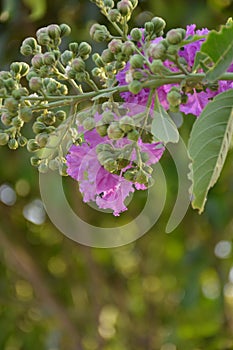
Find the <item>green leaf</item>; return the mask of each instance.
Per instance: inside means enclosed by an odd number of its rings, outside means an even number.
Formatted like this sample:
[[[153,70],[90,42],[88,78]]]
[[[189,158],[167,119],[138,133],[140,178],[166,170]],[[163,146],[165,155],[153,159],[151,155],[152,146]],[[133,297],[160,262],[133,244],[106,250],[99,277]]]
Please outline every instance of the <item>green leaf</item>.
[[[169,142],[176,143],[179,141],[179,133],[177,128],[175,124],[166,111],[160,103],[158,97],[156,93],[155,106],[153,116],[152,126],[151,127],[151,131],[156,140],[157,140],[165,144]]]
[[[233,24],[230,20],[226,25],[221,27],[221,30],[218,32],[214,30],[210,32],[208,36],[206,41],[202,44],[200,52],[207,55],[211,60],[213,62],[213,66],[209,69],[206,76],[209,81],[214,81],[218,79],[227,69],[233,61]]]
[[[193,185],[191,190],[193,198],[192,205],[194,209],[199,209],[199,213],[203,212],[208,192],[210,188],[214,186],[219,177],[225,161],[230,146],[233,133],[233,88],[216,96],[213,101],[208,104],[194,124],[190,137],[188,148],[189,155],[192,161],[191,166],[191,172],[190,177],[192,181]]]
[[[199,68],[203,69],[204,72],[207,72],[209,69],[208,64],[212,63],[211,62],[210,57],[206,54],[200,51],[198,51],[195,57],[195,59],[193,67],[193,71],[195,74]]]

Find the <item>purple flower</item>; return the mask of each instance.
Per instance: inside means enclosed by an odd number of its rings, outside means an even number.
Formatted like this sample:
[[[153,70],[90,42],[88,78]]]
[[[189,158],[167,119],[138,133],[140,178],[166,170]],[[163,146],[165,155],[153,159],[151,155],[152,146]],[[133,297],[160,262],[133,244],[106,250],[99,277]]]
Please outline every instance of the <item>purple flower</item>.
[[[95,201],[98,206],[103,209],[109,209],[113,210],[113,214],[116,216],[127,209],[124,203],[127,196],[135,191],[135,189],[146,189],[146,185],[136,184],[135,185],[131,182],[126,180],[123,176],[110,173],[102,166],[100,164],[97,158],[96,148],[99,143],[111,143],[112,141],[107,138],[101,138],[95,130],[85,132],[85,141],[81,146],[72,145],[66,158],[67,160],[67,173],[78,182],[80,191],[83,195],[84,202]],[[142,152],[147,152],[149,156],[148,165],[158,162],[164,152],[164,148],[158,148],[158,143],[152,144],[146,144],[139,140],[139,146]],[[122,139],[117,142],[117,147],[122,147],[130,142],[126,139]],[[132,154],[132,161],[135,157],[135,154]]]

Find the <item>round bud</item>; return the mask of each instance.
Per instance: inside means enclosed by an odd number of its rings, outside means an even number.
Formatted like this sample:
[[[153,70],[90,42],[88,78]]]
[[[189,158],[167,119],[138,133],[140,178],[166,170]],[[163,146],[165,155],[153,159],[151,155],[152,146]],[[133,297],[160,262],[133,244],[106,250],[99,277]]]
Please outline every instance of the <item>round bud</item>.
[[[153,34],[154,30],[154,23],[152,22],[146,22],[144,25],[146,32],[150,34]]]
[[[20,89],[13,90],[12,93],[12,97],[17,100],[21,99],[21,97],[26,96],[29,94],[28,90],[25,88],[18,88]]]
[[[106,170],[111,173],[115,172],[118,168],[118,164],[117,164],[116,160],[109,158],[111,159],[106,159],[108,160],[104,161],[103,166],[105,169]]]
[[[101,121],[100,123],[97,123],[96,128],[96,130],[101,137],[103,137],[107,135],[107,131],[108,125],[104,124],[103,125]]]
[[[37,38],[39,44],[45,46],[49,46],[51,44],[51,40],[48,34],[46,33],[42,33],[38,35]]]
[[[157,59],[153,60],[153,61],[150,66],[150,70],[151,68],[152,73],[156,74],[157,73],[159,74],[164,67],[162,60],[158,59]]]
[[[110,111],[105,111],[104,113],[103,111],[102,118],[103,119],[101,119],[104,124],[109,124],[114,121],[114,114]]]
[[[20,53],[25,56],[28,56],[33,54],[33,48],[32,50],[31,46],[27,45],[22,45],[20,48]]]
[[[33,132],[36,134],[40,133],[44,131],[45,131],[46,127],[46,125],[44,123],[36,121],[36,123],[35,121],[32,127]]]
[[[101,55],[101,58],[104,63],[109,63],[113,61],[114,60],[114,56],[112,52],[108,49],[107,49],[103,50],[103,51]]]
[[[12,120],[12,125],[17,128],[21,128],[23,126],[24,122],[21,118],[17,116],[18,117],[14,117]]]
[[[29,122],[32,118],[33,113],[29,107],[24,107],[20,109],[20,118],[25,122]]]
[[[154,19],[153,17],[151,21],[154,25],[154,31],[157,36],[161,31],[163,31],[166,25],[166,23],[163,18],[159,17],[154,17]]]
[[[78,49],[78,54],[82,57],[87,55],[91,55],[90,54],[92,50],[92,47],[86,42],[81,42]]]
[[[104,0],[104,6],[109,8],[113,8],[114,6],[114,1],[112,0]]]
[[[47,27],[47,32],[51,39],[52,38],[53,40],[56,39],[60,38],[61,33],[61,29],[58,25],[54,24],[52,24]]]
[[[56,118],[53,112],[47,112],[44,116],[44,123],[47,125],[52,125],[56,122]]]
[[[176,107],[180,105],[181,103],[181,95],[180,91],[176,88],[172,88],[167,94],[167,100],[172,107]]]
[[[147,184],[148,182],[148,174],[141,169],[136,173],[136,175],[134,180],[136,183],[143,184]]]
[[[111,9],[108,13],[108,17],[111,22],[120,22],[122,17],[119,11],[120,10],[115,9]]]
[[[139,137],[140,136],[138,131],[137,130],[133,130],[127,133],[127,138],[132,141],[138,141]]]
[[[18,143],[16,139],[11,139],[8,141],[8,145],[9,149],[14,150],[15,150],[19,147]]]
[[[42,86],[43,86],[41,78],[37,77],[32,77],[29,81],[29,85],[30,89],[34,91],[38,91],[41,90]]]
[[[79,46],[77,42],[73,42],[69,44],[69,50],[76,55],[77,53],[78,55],[78,50]]]
[[[25,41],[22,42],[22,46],[23,46],[27,45],[31,47],[32,51],[33,51],[37,48],[37,44],[36,39],[32,37],[29,37],[23,40]]]
[[[144,59],[141,55],[137,54],[133,55],[130,59],[130,64],[132,68],[141,68],[143,67]]]
[[[149,48],[149,52],[150,56],[154,58],[155,59],[164,59],[166,54],[166,49],[164,45],[161,43],[157,43],[159,44],[151,44]]]
[[[11,71],[15,74],[19,74],[21,70],[21,66],[20,62],[13,62],[10,66]]]
[[[56,119],[62,122],[62,121],[66,120],[66,112],[62,110],[60,110],[56,112],[55,115]]]
[[[7,113],[3,112],[5,113],[2,113],[1,118],[1,122],[4,124],[2,125],[8,126],[12,125],[12,116],[11,116]]]
[[[150,159],[149,154],[145,152],[141,152],[141,159],[143,163],[145,163]]]
[[[71,31],[71,28],[66,24],[62,24],[60,25],[59,26],[61,31],[60,34],[61,37],[70,35]]]
[[[24,147],[27,143],[27,138],[23,136],[19,136],[21,137],[18,137],[17,141],[20,147]]]
[[[138,94],[142,89],[142,85],[140,81],[134,80],[129,84],[129,91],[134,94]]]
[[[15,114],[17,112],[18,106],[18,101],[11,97],[6,99],[5,98],[4,106],[11,114]]]
[[[26,78],[28,81],[33,77],[38,77],[38,74],[31,68],[28,73],[27,72]]]
[[[9,78],[5,80],[4,83],[4,84],[9,91],[10,91],[16,88],[16,82],[11,78]]]
[[[27,150],[30,152],[34,152],[38,150],[39,150],[40,146],[39,145],[35,140],[36,139],[29,139],[27,143]]]
[[[41,148],[45,147],[48,141],[49,135],[47,133],[43,132],[38,134],[37,134],[35,138],[35,140],[38,144],[40,148]]]
[[[175,29],[171,29],[173,30],[168,31],[166,35],[166,39],[169,44],[174,45],[179,44],[182,40],[182,34],[179,30]]]
[[[81,58],[77,58],[75,59],[74,59],[71,65],[72,68],[77,72],[81,72],[85,70],[85,63]]]
[[[42,66],[43,66],[44,62],[44,58],[43,54],[37,54],[32,58],[31,63],[33,67],[33,68],[38,69]]]
[[[29,66],[28,64],[24,62],[20,62],[21,66],[20,74],[21,76],[22,77],[28,74],[29,70]]]
[[[135,174],[136,173],[134,169],[129,169],[124,172],[123,176],[126,180],[134,182]]]
[[[43,58],[44,64],[49,65],[53,65],[56,61],[54,54],[51,52],[46,52],[45,54],[44,52]]]
[[[121,0],[121,1],[117,3],[117,8],[122,16],[124,17],[130,15],[130,12],[131,14],[133,8],[132,3],[128,0]]]
[[[121,118],[119,124],[121,129],[126,133],[134,129],[135,125],[133,118],[129,116],[125,116]]]
[[[118,39],[113,39],[108,45],[109,50],[114,54],[115,54],[121,51],[122,43],[122,41]]]
[[[90,117],[87,117],[83,122],[83,126],[85,130],[91,130],[95,128],[95,123],[96,125],[94,118]]]
[[[95,25],[94,23],[90,29],[90,35],[94,41],[101,42],[108,40],[111,36],[106,26],[96,23]]]
[[[142,31],[138,28],[133,28],[130,33],[130,36],[133,41],[140,41],[142,38]]]
[[[9,135],[5,133],[1,132],[0,133],[0,145],[3,146],[7,144],[9,140]]]
[[[129,57],[130,56],[135,52],[135,46],[132,42],[128,41],[127,41],[123,43],[122,46],[122,53],[127,56]]]
[[[72,60],[73,56],[73,52],[69,50],[65,50],[61,55],[61,61],[65,66]]]
[[[108,126],[107,131],[107,133],[109,138],[112,139],[116,140],[122,138],[124,135],[124,133],[120,127],[118,122],[113,122]]]
[[[76,77],[76,71],[70,67],[69,68],[66,72],[68,78],[71,79],[75,79]]]
[[[35,156],[34,156],[30,158],[31,165],[36,167],[40,164],[41,160],[41,159]]]

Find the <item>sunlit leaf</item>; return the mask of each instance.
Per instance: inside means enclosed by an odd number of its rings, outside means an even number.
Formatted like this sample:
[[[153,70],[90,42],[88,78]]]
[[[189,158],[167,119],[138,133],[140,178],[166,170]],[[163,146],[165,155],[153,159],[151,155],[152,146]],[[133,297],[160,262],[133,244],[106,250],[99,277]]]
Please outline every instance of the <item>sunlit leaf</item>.
[[[230,146],[233,133],[233,90],[229,90],[216,96],[214,100],[208,104],[194,124],[190,137],[188,149],[190,157],[192,161],[191,168],[191,178],[193,183],[192,192],[193,200],[192,204],[193,208],[199,209],[199,213],[203,212],[206,200],[207,194],[210,188],[214,186],[219,177],[225,161]]]

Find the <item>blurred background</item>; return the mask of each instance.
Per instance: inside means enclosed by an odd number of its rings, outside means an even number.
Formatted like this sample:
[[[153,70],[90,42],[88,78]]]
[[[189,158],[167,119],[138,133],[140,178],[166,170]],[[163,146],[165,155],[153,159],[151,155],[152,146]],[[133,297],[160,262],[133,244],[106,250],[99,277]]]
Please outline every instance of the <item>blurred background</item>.
[[[163,157],[162,165],[166,175],[168,190],[166,207],[158,223],[145,235],[134,243],[114,249],[100,249],[86,247],[70,240],[57,230],[47,217],[40,198],[37,170],[30,166],[29,155],[22,149],[15,152],[1,147],[0,157],[0,350],[110,350],[233,350],[233,197],[232,152],[228,157],[219,182],[210,192],[205,212],[201,216],[190,208],[182,222],[171,234],[165,234],[165,227],[176,198],[177,188],[177,177],[174,165],[168,154]],[[88,31],[91,24],[96,21],[105,21],[94,4],[87,0],[2,0],[0,12],[0,70],[7,69],[12,61],[23,60],[18,50],[24,37],[32,36],[39,27],[53,23],[68,23],[72,28],[71,41],[90,41]],[[217,28],[233,14],[233,2],[229,0],[144,0],[140,1],[131,24],[140,26],[154,14],[163,17],[167,22],[167,28],[184,26],[194,23],[199,27]],[[76,184],[70,179],[64,179],[67,194],[75,207],[82,207],[83,216],[92,224],[114,226],[132,220],[146,201],[146,193],[139,192],[129,206],[129,210],[117,220],[109,214],[100,215],[82,203]],[[181,133],[185,140],[194,120],[191,116],[186,118]],[[101,50],[102,45],[92,43],[97,51]]]

